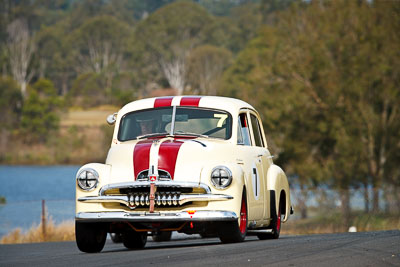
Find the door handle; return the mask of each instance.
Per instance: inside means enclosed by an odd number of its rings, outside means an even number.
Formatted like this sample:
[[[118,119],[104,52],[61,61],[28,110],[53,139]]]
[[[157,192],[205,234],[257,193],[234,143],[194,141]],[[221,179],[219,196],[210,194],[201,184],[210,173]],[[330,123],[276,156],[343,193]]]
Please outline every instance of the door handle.
[[[271,159],[275,157],[274,155],[271,155],[266,158]],[[257,156],[259,157],[266,156],[264,154],[260,154],[260,155]]]

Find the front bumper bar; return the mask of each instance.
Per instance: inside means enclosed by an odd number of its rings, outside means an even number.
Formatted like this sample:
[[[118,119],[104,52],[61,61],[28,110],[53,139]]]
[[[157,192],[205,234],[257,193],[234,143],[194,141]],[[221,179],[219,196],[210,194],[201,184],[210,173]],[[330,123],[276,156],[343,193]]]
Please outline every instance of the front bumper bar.
[[[81,222],[200,222],[223,221],[234,221],[239,219],[235,212],[229,211],[197,211],[191,214],[185,211],[172,213],[162,213],[154,212],[156,213],[142,212],[138,213],[138,212],[133,213],[120,211],[121,212],[80,212],[76,214],[75,219]]]

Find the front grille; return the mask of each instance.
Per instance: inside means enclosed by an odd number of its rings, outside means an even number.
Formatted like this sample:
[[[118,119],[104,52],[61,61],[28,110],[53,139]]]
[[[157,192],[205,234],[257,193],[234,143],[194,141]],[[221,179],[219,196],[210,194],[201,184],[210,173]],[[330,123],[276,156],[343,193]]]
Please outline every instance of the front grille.
[[[178,193],[156,193],[155,196],[155,205],[158,206],[177,206],[179,205],[178,201],[179,201],[180,194]],[[129,194],[128,197],[128,201],[130,206],[149,206],[150,202],[149,195],[148,193],[140,193],[138,194]]]
[[[158,172],[159,178],[158,176],[159,181],[170,181],[171,179],[171,178],[170,174],[166,171],[159,169]],[[137,181],[148,181],[149,179],[149,171],[148,169],[139,173],[137,177]]]
[[[195,182],[158,181],[156,181],[155,206],[162,208],[174,208],[194,204],[198,206],[211,201],[223,201],[233,199],[232,196],[221,194],[212,194],[209,186],[203,183]],[[144,208],[149,206],[150,202],[149,196],[151,183],[148,181],[136,181],[134,182],[130,182],[110,184],[103,186],[100,190],[98,196],[88,196],[78,198],[78,201],[89,203],[104,203],[104,205],[113,205],[112,203],[118,203],[133,210],[139,207]]]
[[[158,207],[176,207],[185,205],[191,203],[191,198],[189,201],[188,197],[193,196],[197,196],[200,194],[205,194],[209,193],[209,188],[206,186],[201,186],[197,183],[183,183],[171,181],[156,181],[155,206]],[[137,181],[132,183],[112,184],[104,187],[99,191],[99,196],[114,197],[118,198],[120,196],[126,200],[119,204],[129,206],[130,208],[137,207],[149,207],[150,203],[150,181]]]

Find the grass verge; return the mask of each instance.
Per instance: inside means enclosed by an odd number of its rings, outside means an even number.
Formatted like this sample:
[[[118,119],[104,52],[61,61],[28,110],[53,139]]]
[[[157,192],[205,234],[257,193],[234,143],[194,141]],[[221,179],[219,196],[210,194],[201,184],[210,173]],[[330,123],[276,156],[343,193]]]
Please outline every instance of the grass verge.
[[[281,234],[287,234],[299,235],[306,234],[312,234],[333,233],[348,232],[350,226],[355,226],[358,232],[389,230],[400,229],[400,215],[396,214],[372,214],[359,212],[355,212],[350,216],[349,225],[343,225],[343,216],[339,213],[334,213],[327,215],[318,215],[310,218],[290,220],[287,223],[283,224]]]
[[[73,221],[66,221],[56,225],[53,222],[51,218],[46,221],[45,231],[44,232],[42,224],[37,225],[33,225],[27,232],[23,232],[19,227],[7,235],[3,236],[0,241],[0,244],[8,244],[27,243],[48,242],[71,241],[75,241],[75,226]]]

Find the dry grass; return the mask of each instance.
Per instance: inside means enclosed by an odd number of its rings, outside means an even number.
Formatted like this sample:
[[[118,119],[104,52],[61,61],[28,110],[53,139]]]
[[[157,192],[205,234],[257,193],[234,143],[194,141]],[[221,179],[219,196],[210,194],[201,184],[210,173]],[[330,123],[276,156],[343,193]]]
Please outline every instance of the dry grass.
[[[110,106],[101,106],[93,109],[84,110],[80,110],[75,108],[70,109],[68,113],[63,116],[60,122],[61,126],[96,126],[107,125],[106,120],[107,116],[114,113],[120,109],[118,107]]]
[[[75,241],[75,232],[74,223],[71,221],[66,221],[59,224],[55,225],[51,219],[47,219],[45,234],[43,233],[42,224],[32,226],[26,233],[22,232],[21,229],[17,228],[7,235],[0,240],[0,244],[8,244],[25,243],[48,242],[71,241]]]
[[[324,216],[305,219],[290,220],[282,226],[282,234],[300,235],[305,234],[313,234],[334,233],[347,232],[350,228],[344,225],[343,225],[340,214],[335,215],[322,217]],[[354,214],[350,221],[350,226],[355,226],[358,232],[375,231],[389,230],[400,229],[400,215],[390,215],[380,214],[376,215],[368,214]]]

